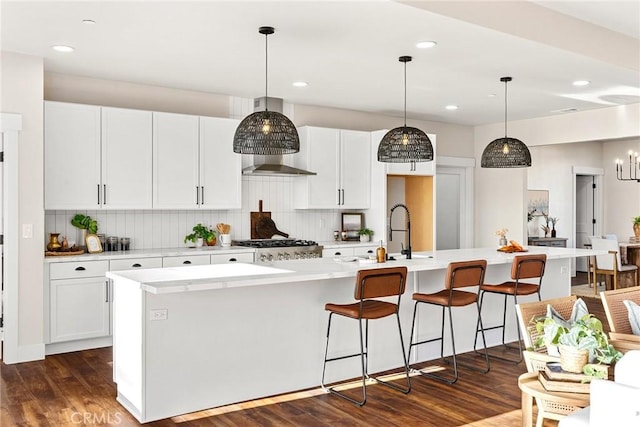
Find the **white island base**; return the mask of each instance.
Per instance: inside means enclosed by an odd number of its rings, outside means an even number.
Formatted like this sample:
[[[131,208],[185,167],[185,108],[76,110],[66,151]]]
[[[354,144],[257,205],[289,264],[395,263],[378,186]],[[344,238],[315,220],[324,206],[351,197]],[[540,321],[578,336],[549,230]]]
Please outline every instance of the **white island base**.
[[[353,303],[355,273],[359,269],[406,265],[410,272],[400,311],[405,346],[408,346],[413,306],[412,292],[432,292],[442,289],[446,265],[453,260],[486,259],[489,263],[485,283],[494,283],[508,279],[513,255],[498,253],[489,249],[437,251],[434,257],[369,265],[325,259],[276,262],[268,266],[235,263],[231,264],[107,273],[114,284],[114,380],[117,385],[117,400],[142,423],[228,404],[320,386],[328,313],[323,309],[326,302]],[[403,366],[394,317],[370,322],[369,370],[373,373]],[[532,248],[532,253],[547,253],[549,258],[542,288],[543,299],[570,295],[570,262],[572,257],[591,255],[592,251],[576,249]],[[357,321],[336,316],[332,329],[330,355],[359,352]],[[453,309],[457,351],[461,353],[473,349],[476,315],[475,306]],[[421,306],[416,333],[421,338],[438,336],[440,328],[440,308]],[[327,382],[333,382],[360,376],[359,358],[353,358],[328,365]],[[497,324],[502,316],[502,298],[486,295],[483,317],[486,326]],[[422,345],[412,353],[412,362],[439,359],[439,346]],[[507,320],[509,342],[517,338],[514,304],[509,300]],[[500,331],[493,331],[486,335],[490,346],[500,343]],[[447,337],[444,350],[449,354],[450,342]],[[537,299],[534,295],[523,298],[522,302]]]

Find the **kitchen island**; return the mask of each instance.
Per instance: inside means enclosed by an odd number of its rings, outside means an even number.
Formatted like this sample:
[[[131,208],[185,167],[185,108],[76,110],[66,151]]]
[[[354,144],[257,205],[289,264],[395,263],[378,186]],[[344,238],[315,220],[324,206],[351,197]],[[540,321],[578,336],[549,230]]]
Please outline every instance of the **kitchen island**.
[[[446,267],[452,261],[487,259],[488,265],[485,282],[492,283],[507,280],[514,255],[498,252],[493,248],[439,251],[414,254],[414,259],[392,261],[382,264],[364,264],[352,257],[315,259],[254,264],[235,263],[230,264],[112,272],[106,274],[114,283],[114,380],[117,385],[117,400],[142,423],[232,403],[319,386],[325,345],[327,314],[323,308],[326,302],[345,303],[353,302],[354,278],[359,269],[405,265],[410,273],[400,311],[405,343],[409,341],[413,292],[432,292],[442,289]],[[571,258],[597,254],[594,250],[544,247],[531,247],[529,253],[547,253],[548,259],[541,292],[544,299],[569,295]],[[369,368],[371,373],[401,367],[402,359],[397,344],[397,331],[394,318],[371,325]],[[463,352],[473,349],[476,309],[471,306],[453,311],[457,350]],[[358,351],[358,323],[337,317],[329,355]],[[414,332],[421,338],[437,336],[440,328],[440,310],[434,307],[422,309]],[[355,358],[334,364],[326,374],[329,383],[359,376],[359,361]],[[501,320],[501,298],[486,296],[483,314],[485,325],[495,324]],[[422,347],[412,353],[412,362],[439,359],[439,347],[435,345]],[[507,317],[509,342],[517,338],[514,310],[510,309]],[[501,338],[499,333],[487,333],[488,346],[498,345]],[[527,296],[522,301],[533,300],[536,296]],[[445,348],[448,353],[451,344],[447,342]]]

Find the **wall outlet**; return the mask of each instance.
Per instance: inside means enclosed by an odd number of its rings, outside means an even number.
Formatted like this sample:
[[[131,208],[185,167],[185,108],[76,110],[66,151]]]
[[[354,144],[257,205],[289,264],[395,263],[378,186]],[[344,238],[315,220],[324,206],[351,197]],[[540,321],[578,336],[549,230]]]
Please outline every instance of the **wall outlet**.
[[[154,310],[150,310],[150,320],[152,321],[167,320],[168,316],[168,310],[166,309],[152,309]]]

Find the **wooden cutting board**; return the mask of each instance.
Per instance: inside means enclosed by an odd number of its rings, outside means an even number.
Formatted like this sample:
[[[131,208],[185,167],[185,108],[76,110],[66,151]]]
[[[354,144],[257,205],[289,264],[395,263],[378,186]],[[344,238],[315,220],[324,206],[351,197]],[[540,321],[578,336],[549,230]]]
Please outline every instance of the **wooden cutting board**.
[[[259,211],[257,212],[254,211],[250,212],[251,234],[251,239],[256,239],[260,238],[257,232],[257,226],[261,218],[266,218],[271,219],[271,212],[267,212],[263,211],[263,201],[259,199]]]

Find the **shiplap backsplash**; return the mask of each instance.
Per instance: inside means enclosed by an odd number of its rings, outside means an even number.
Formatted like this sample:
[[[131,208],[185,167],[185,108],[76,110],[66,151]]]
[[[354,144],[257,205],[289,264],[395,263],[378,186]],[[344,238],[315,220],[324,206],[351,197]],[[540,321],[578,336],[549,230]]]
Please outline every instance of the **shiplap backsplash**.
[[[49,239],[49,233],[59,233],[70,241],[78,241],[80,234],[79,230],[70,224],[71,218],[77,213],[88,215],[97,220],[99,227],[98,233],[102,233],[108,236],[130,237],[132,249],[149,249],[183,247],[184,236],[190,233],[193,226],[198,223],[214,226],[219,222],[230,224],[232,239],[250,239],[250,211],[258,211],[258,201],[263,199],[263,210],[271,212],[271,216],[279,230],[288,233],[291,237],[321,241],[333,240],[333,230],[339,230],[341,225],[341,210],[293,210],[293,180],[302,178],[292,177],[275,177],[243,176],[242,181],[243,196],[241,210],[161,210],[144,210],[140,211],[122,210],[70,211],[45,211],[45,246]]]

